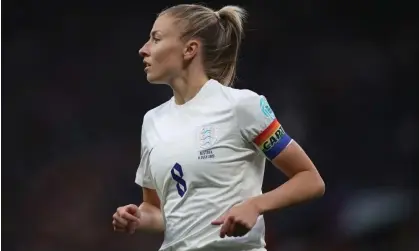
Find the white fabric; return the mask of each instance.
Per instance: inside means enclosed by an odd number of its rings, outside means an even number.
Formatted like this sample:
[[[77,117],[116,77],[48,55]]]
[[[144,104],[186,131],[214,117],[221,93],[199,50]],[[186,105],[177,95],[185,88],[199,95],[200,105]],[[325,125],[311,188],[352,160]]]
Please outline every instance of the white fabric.
[[[164,241],[160,249],[162,251],[205,251],[216,250],[245,251],[252,250],[263,251],[265,244],[264,238],[265,230],[263,216],[259,217],[256,225],[246,236],[233,238],[227,237],[223,239],[219,238],[220,226],[211,226],[211,221],[215,220],[234,205],[261,194],[262,183],[266,158],[252,142],[276,119],[264,98],[248,90],[239,90],[224,86],[213,80],[209,80],[195,97],[184,105],[176,105],[174,98],[147,113],[144,118],[142,133],[142,154],[135,181],[141,186],[155,189],[161,201],[163,217],[166,227]]]

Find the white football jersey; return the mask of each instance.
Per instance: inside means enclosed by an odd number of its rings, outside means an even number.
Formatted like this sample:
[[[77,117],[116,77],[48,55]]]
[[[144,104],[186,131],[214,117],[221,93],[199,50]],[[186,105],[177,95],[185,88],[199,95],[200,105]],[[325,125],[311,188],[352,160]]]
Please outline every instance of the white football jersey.
[[[217,250],[240,251],[265,251],[265,228],[263,216],[259,217],[256,224],[249,233],[242,237],[228,237],[221,239],[219,235],[221,227],[210,224],[233,206],[261,193],[266,158],[271,159],[278,155],[291,141],[275,117],[265,98],[249,90],[239,90],[224,86],[214,80],[209,80],[192,100],[182,105],[177,105],[173,99],[147,112],[144,118],[142,130],[141,161],[136,174],[136,183],[143,187],[155,189],[160,199],[165,227],[164,241],[160,249],[162,251],[210,251]]]

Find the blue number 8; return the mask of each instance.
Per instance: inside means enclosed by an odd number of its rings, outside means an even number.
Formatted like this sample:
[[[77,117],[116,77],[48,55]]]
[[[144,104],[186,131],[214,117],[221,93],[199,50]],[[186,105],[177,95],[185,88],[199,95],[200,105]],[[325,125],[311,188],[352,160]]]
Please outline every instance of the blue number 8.
[[[182,198],[187,190],[187,187],[186,182],[183,178],[183,171],[181,165],[180,165],[177,163],[176,163],[171,170],[171,174],[173,179],[177,182],[176,186],[178,193]],[[177,172],[174,171],[176,170]]]

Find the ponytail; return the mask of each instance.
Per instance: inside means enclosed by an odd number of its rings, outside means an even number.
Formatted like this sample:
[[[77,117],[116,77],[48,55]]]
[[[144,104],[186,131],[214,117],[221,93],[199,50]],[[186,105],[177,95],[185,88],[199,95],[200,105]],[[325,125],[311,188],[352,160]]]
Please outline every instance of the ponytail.
[[[225,85],[228,86],[232,85],[235,79],[239,51],[242,40],[244,36],[244,24],[247,14],[243,8],[236,6],[226,6],[215,12],[216,16],[219,17],[219,21],[224,31],[220,35],[217,39],[217,49],[220,53],[219,60],[214,66],[209,69],[209,72],[215,75],[214,77],[220,82]]]
[[[203,62],[206,74],[210,78],[214,79],[227,86],[231,86],[235,78],[239,50],[244,34],[243,26],[246,18],[246,12],[243,8],[236,6],[226,6],[217,11],[201,5],[193,4],[182,4],[168,8],[159,15],[168,14],[182,22],[182,27],[183,31],[182,36],[184,39],[197,38],[202,42],[203,48]]]

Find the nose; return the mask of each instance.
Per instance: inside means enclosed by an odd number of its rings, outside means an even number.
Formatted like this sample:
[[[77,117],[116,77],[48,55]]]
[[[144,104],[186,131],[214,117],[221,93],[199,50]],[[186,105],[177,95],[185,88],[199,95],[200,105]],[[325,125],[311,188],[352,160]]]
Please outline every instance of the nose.
[[[150,54],[148,48],[147,43],[143,45],[141,49],[140,47],[139,54],[141,57],[145,57],[150,56]]]

